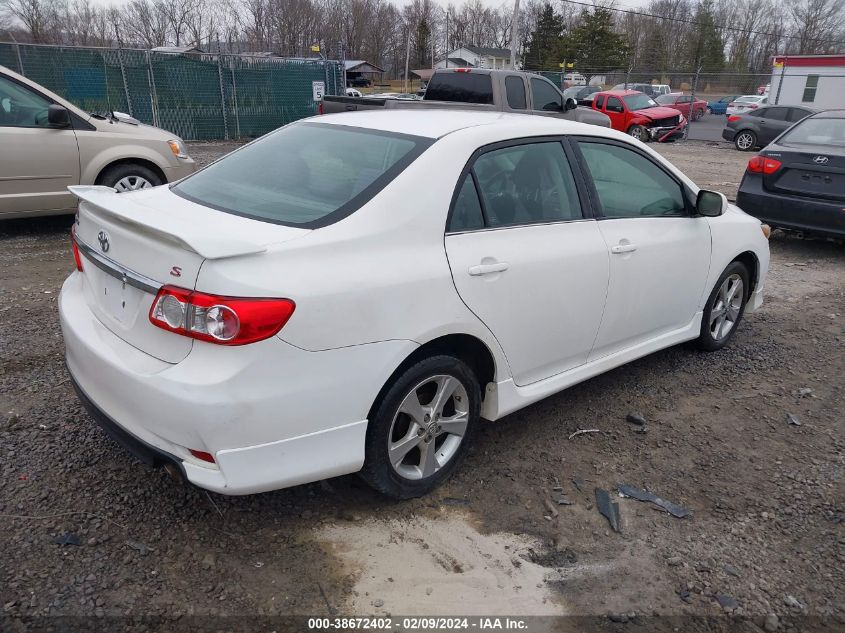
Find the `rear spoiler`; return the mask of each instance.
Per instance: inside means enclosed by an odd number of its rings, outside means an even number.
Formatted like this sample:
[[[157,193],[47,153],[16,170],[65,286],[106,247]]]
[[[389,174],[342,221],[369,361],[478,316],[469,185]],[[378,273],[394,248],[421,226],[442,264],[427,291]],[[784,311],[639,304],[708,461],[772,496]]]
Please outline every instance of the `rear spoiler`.
[[[192,222],[183,214],[178,216],[165,209],[159,209],[143,203],[132,194],[118,194],[114,189],[104,186],[68,186],[69,191],[82,201],[94,207],[94,213],[106,216],[110,219],[133,226],[140,232],[154,235],[158,238],[177,243],[183,248],[196,253],[205,259],[218,259],[260,253],[267,250],[266,236],[259,239],[256,231],[239,231],[237,236],[229,233],[218,223],[210,230],[204,226],[203,222]],[[251,233],[256,239],[248,239]]]

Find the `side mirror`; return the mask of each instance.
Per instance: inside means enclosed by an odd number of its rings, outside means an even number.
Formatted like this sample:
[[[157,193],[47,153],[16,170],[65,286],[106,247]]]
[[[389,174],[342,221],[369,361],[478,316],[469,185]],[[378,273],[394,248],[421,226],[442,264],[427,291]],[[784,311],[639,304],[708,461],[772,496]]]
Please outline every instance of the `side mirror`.
[[[565,111],[573,110],[577,108],[577,104],[576,100],[570,97],[565,100],[564,108],[564,112]]]
[[[728,201],[725,195],[721,193],[702,189],[698,193],[696,203],[696,210],[697,214],[707,217],[717,217],[723,214],[727,209],[728,205]]]
[[[55,104],[51,104],[48,109],[48,122],[51,127],[63,128],[70,126],[70,116],[68,110],[63,106]]]

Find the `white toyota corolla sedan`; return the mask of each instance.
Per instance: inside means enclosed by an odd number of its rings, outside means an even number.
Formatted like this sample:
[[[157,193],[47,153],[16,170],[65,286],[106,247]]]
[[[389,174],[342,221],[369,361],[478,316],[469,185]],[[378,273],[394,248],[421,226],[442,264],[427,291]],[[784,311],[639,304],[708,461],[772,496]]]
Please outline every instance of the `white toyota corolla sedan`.
[[[297,122],[261,138],[176,184],[120,195],[105,187],[73,187],[81,201],[73,239],[77,269],[62,286],[60,308],[68,368],[83,404],[108,433],[148,463],[167,466],[197,486],[228,495],[271,490],[358,471],[375,488],[397,499],[423,495],[445,480],[458,465],[481,419],[495,420],[579,382],[656,350],[694,339],[705,350],[718,350],[733,337],[744,313],[760,307],[769,260],[767,228],[714,192],[704,191],[647,146],[613,130],[553,118],[458,111],[391,110],[342,114]]]

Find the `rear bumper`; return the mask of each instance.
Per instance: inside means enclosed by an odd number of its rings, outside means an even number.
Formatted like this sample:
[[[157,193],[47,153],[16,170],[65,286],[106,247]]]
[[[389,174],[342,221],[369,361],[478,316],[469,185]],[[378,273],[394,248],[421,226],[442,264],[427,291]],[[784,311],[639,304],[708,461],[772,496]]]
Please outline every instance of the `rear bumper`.
[[[733,142],[737,131],[727,127],[722,130],[721,135],[723,139],[729,142]]]
[[[835,202],[768,192],[763,188],[761,176],[754,174],[746,174],[741,183],[737,196],[737,205],[747,213],[774,227],[811,233],[822,236],[841,238],[845,237],[845,204]]]
[[[251,345],[232,348],[197,342],[188,357],[176,364],[162,362],[127,344],[104,326],[89,309],[82,291],[82,276],[74,272],[65,282],[59,300],[60,319],[65,343],[67,367],[84,405],[113,438],[142,460],[156,467],[170,462],[178,466],[191,484],[225,494],[246,494],[277,489],[357,471],[363,465],[367,415],[378,392],[394,369],[418,345],[409,341],[391,341],[318,352],[306,352],[275,337]],[[191,455],[188,448],[213,454],[216,464],[204,462]]]

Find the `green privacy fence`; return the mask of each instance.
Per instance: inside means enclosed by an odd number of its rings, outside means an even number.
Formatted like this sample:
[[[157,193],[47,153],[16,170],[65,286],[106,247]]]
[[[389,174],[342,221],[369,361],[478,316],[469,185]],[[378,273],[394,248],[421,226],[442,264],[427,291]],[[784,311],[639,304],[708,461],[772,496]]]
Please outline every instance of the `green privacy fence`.
[[[297,59],[236,55],[214,55],[201,53],[173,54],[133,49],[66,47],[0,43],[0,65],[5,66],[44,86],[89,112],[106,112],[110,110],[128,113],[142,122],[164,128],[186,139],[203,140],[256,137],[294,120],[316,114],[315,90],[322,88],[325,94],[343,94],[343,64],[330,60]]]

